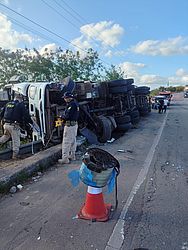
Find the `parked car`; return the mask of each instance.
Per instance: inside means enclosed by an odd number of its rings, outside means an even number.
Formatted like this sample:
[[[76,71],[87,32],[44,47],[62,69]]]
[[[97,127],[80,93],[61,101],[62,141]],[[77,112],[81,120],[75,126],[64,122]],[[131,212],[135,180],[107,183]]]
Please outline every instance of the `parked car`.
[[[188,98],[188,91],[187,91],[185,92],[184,93],[184,98]]]
[[[172,95],[171,91],[162,91],[164,92],[159,92],[159,97],[160,95],[165,97],[168,101],[168,106],[170,106],[170,103],[173,95]]]

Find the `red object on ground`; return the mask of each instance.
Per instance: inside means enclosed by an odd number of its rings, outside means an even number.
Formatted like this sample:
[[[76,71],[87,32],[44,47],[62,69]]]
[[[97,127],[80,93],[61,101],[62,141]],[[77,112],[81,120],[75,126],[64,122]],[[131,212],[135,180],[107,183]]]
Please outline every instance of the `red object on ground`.
[[[86,195],[86,199],[85,203],[78,214],[78,218],[83,219],[95,221],[107,221],[109,218],[110,213],[112,205],[110,204],[105,204],[104,201],[102,192],[102,188],[96,188],[88,186],[88,190]]]

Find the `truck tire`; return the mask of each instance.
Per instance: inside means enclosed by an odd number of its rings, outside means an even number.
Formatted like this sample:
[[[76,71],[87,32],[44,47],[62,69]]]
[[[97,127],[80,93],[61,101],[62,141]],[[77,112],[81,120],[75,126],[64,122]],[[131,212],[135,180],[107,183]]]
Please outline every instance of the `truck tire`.
[[[140,119],[140,115],[138,110],[133,110],[135,111],[130,112],[131,119],[131,123],[133,124],[137,124],[138,123]]]
[[[135,90],[135,86],[133,85],[128,85],[127,87],[128,91],[132,91]]]
[[[96,121],[98,125],[98,130],[96,131],[98,139],[101,143],[105,143],[106,141],[111,139],[112,128],[111,123],[111,122],[107,117],[103,116],[99,116]]]
[[[116,129],[120,131],[124,131],[125,132],[132,128],[132,125],[130,121],[129,123],[119,124],[118,124]]]
[[[116,122],[113,116],[108,116],[106,117],[110,120],[111,124],[112,132],[117,126]]]
[[[148,115],[149,112],[148,107],[141,107],[143,108],[139,108],[139,110],[140,116],[144,116]]]
[[[143,87],[139,87],[135,88],[135,94],[141,94],[146,95],[150,93],[150,88],[145,86],[141,86]]]
[[[131,122],[131,116],[129,115],[125,115],[121,116],[115,117],[115,122],[116,120],[117,125],[122,124],[123,124]]]
[[[126,85],[130,85],[130,84],[134,83],[134,79],[130,78],[131,79],[122,79],[109,81],[108,84],[109,87],[114,87]]]
[[[127,92],[128,90],[126,85],[121,85],[123,86],[111,87],[109,89],[109,93],[114,94],[128,93]]]

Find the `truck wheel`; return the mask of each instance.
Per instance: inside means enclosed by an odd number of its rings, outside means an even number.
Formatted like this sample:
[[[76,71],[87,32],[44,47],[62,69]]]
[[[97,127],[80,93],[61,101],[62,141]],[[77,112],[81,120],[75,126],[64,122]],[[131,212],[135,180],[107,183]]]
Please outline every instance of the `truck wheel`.
[[[110,81],[108,83],[109,88],[110,87],[114,87],[126,85],[130,85],[130,84],[134,83],[134,79],[130,78],[131,79],[122,79]]]
[[[118,125],[121,124],[123,124],[131,122],[131,118],[130,115],[125,115],[121,116],[115,117],[115,120]]]
[[[128,85],[127,87],[128,91],[132,91],[135,90],[135,85]]]
[[[98,128],[96,132],[97,132],[97,135],[98,139],[101,143],[105,143],[106,141],[111,139],[111,135],[112,131],[111,122],[107,117],[101,116],[99,118],[98,116],[96,123],[97,121],[98,126],[97,126]]]
[[[113,94],[117,94],[126,93],[128,91],[127,86],[123,85],[124,86],[111,87],[109,88],[109,92]]]
[[[149,112],[148,107],[141,107],[143,108],[139,108],[139,112],[141,116],[145,116],[148,115]]]
[[[113,116],[108,116],[106,117],[110,120],[111,124],[112,132],[117,126],[116,122]]]
[[[132,125],[130,121],[129,123],[119,124],[118,123],[117,130],[121,131],[125,131],[125,132],[132,128]]]

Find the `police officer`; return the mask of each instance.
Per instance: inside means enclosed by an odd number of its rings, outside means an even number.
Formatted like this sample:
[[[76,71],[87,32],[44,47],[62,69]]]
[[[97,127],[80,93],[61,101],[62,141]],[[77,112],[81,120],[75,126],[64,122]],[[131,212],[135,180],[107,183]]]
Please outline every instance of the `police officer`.
[[[7,142],[11,137],[12,141],[13,147],[13,152],[12,159],[18,159],[19,157],[20,137],[20,126],[21,126],[25,123],[29,123],[33,124],[33,122],[27,110],[24,105],[22,95],[15,93],[15,96],[13,101],[7,103],[3,109],[1,111],[0,115],[0,119],[3,120],[4,126],[3,125],[4,130],[4,134],[0,139],[0,144]]]
[[[72,93],[66,91],[63,97],[65,101],[67,106],[66,107],[65,114],[63,118],[64,120],[64,128],[62,146],[62,158],[58,160],[59,163],[64,164],[69,163],[71,159],[72,160],[76,160],[75,154],[76,150],[76,138],[78,126],[79,108],[78,102],[75,99]]]

